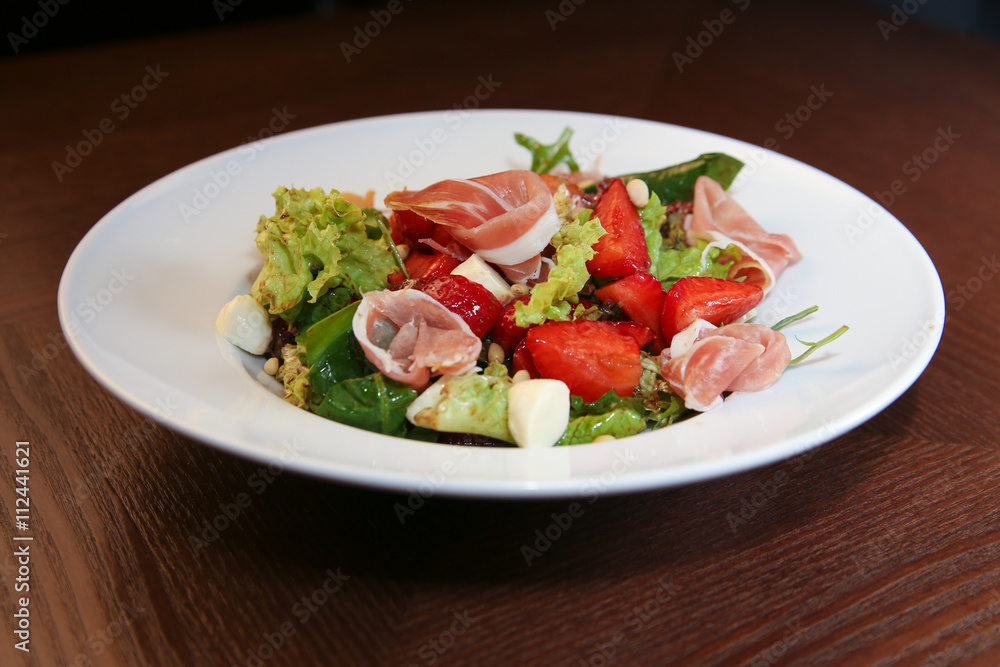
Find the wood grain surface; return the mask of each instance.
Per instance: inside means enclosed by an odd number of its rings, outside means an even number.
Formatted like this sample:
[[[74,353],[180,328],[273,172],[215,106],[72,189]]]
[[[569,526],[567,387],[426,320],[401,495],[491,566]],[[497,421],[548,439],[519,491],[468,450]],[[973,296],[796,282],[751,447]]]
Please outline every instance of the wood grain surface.
[[[1000,165],[1000,47],[922,25],[919,11],[893,26],[890,15],[849,3],[749,2],[609,3],[555,0],[540,3],[400,2],[323,16],[232,26],[0,60],[0,286],[0,389],[3,628],[0,663],[35,665],[445,665],[450,664],[947,665],[1000,663],[1000,376],[997,181]],[[948,318],[939,350],[922,377],[892,405],[863,426],[800,457],[730,477],[668,490],[598,499],[529,566],[520,552],[572,502],[492,502],[432,498],[402,525],[393,508],[403,497],[270,471],[185,438],[126,408],[86,373],[66,346],[54,309],[59,276],[74,246],[101,216],[134,191],[188,163],[256,137],[281,111],[285,130],[374,115],[462,106],[481,77],[497,82],[483,107],[569,109],[638,117],[690,126],[777,148],[870,194],[901,190],[887,206],[930,252],[948,295]],[[16,591],[20,567],[15,551],[15,441],[31,442],[30,593]],[[104,118],[114,125],[69,172],[55,168]],[[945,131],[958,136],[915,180],[906,165]],[[342,51],[374,17],[371,13],[398,9],[357,54]],[[15,649],[18,598],[30,597],[30,654]],[[798,128],[781,122],[806,102],[814,87],[830,94]],[[689,63],[676,57],[713,26],[718,31]],[[146,79],[146,95],[131,108],[121,99]],[[731,519],[750,505],[743,523]]]

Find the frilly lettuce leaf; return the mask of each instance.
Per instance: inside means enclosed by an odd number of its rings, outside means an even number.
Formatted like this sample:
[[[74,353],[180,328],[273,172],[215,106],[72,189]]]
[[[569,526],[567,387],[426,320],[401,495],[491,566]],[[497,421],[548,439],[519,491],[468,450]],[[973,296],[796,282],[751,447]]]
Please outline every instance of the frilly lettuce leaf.
[[[508,428],[508,395],[512,382],[504,365],[499,362],[493,362],[480,374],[472,374],[439,380],[442,384],[437,404],[419,411],[410,419],[414,425],[438,431],[479,434],[512,443],[514,439]]]
[[[550,243],[556,250],[553,258],[555,265],[549,272],[546,281],[535,285],[531,291],[531,298],[527,303],[519,302],[515,304],[515,321],[518,326],[525,327],[551,320],[561,321],[568,320],[579,300],[577,295],[590,277],[585,263],[594,256],[593,244],[606,233],[597,218],[590,218],[593,212],[589,209],[582,209],[573,220],[564,223],[552,238]]]
[[[622,408],[599,414],[588,414],[570,419],[566,430],[555,446],[573,445],[589,443],[599,436],[604,435],[611,435],[618,439],[642,432],[646,427],[645,418],[633,409]]]
[[[700,240],[695,247],[687,247],[680,249],[663,249],[659,252],[656,262],[650,270],[661,282],[665,289],[669,289],[679,278],[687,276],[706,276],[726,279],[734,260],[738,260],[743,256],[741,251],[735,244],[725,248],[713,247],[704,253],[708,243]]]
[[[275,191],[276,212],[269,218],[261,216],[257,226],[256,246],[267,259],[251,290],[251,295],[271,313],[292,320],[297,316],[304,301],[314,302],[331,287],[344,286],[356,294],[387,287],[386,276],[396,268],[395,260],[384,240],[368,238],[365,212],[333,190],[326,194],[320,187],[310,190],[279,188]]]
[[[583,444],[591,442],[600,435],[612,435],[617,438],[633,435],[640,432],[646,428],[642,399],[630,396],[620,398],[614,391],[610,390],[594,402],[586,403],[578,396],[571,396],[570,420],[566,430],[555,446]]]

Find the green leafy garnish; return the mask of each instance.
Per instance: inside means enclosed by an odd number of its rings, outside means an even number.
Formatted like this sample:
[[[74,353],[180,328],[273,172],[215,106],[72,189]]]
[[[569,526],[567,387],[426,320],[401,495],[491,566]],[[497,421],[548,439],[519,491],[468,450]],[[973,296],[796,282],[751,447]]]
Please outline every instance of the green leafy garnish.
[[[569,149],[569,141],[573,133],[572,128],[566,127],[558,139],[552,144],[546,145],[533,138],[521,133],[515,133],[515,139],[518,144],[528,149],[532,155],[531,171],[540,174],[546,174],[550,172],[559,164],[565,162],[571,171],[579,171],[579,167]]]
[[[771,330],[778,331],[787,326],[804,318],[818,310],[818,306],[815,305],[800,312],[783,319],[771,326]]]
[[[662,202],[691,201],[694,195],[694,184],[699,176],[706,175],[719,182],[727,190],[744,165],[740,160],[723,153],[706,153],[693,160],[653,171],[624,175],[620,177],[626,184],[630,179],[637,178],[644,180],[652,192],[656,194]]]
[[[440,380],[428,390],[437,393],[437,403],[424,408],[412,416],[413,423],[421,427],[437,431],[478,434],[513,443],[514,439],[508,428],[508,395],[512,382],[504,365],[499,362],[493,362],[480,374],[471,374]]]
[[[549,271],[546,281],[532,287],[529,303],[518,302],[515,306],[515,321],[518,326],[526,327],[533,324],[540,324],[548,320],[563,321],[571,319],[571,314],[579,300],[577,295],[590,277],[585,263],[594,256],[593,244],[606,233],[597,218],[590,218],[593,212],[589,209],[582,209],[575,221],[564,224],[552,238],[550,243],[556,250],[554,257],[555,266]]]
[[[370,238],[368,221],[370,216],[335,190],[326,193],[320,188],[309,190],[279,187],[274,194],[276,205],[275,214],[269,218],[261,215],[257,227],[256,245],[267,260],[251,289],[251,295],[271,313],[292,321],[296,319],[305,301],[314,302],[328,290],[338,286],[345,286],[358,296],[365,291],[382,289],[387,286],[387,275],[397,269],[395,260],[384,240]]]
[[[805,359],[817,349],[835,340],[848,331],[849,327],[844,325],[828,336],[819,341],[810,343],[802,340],[796,337],[799,342],[809,347],[805,352],[790,361],[789,365],[797,364]]]

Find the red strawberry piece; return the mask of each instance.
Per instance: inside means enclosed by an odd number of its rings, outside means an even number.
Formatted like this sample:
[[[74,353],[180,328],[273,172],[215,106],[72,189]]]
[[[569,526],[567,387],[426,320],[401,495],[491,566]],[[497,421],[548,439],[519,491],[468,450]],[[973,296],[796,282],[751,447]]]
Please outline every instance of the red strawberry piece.
[[[530,301],[530,295],[525,295],[509,302],[505,305],[491,332],[492,340],[502,346],[508,355],[514,351],[527,333],[528,329],[517,325],[515,321],[515,304],[519,302],[526,303]]]
[[[502,310],[501,304],[491,292],[480,284],[460,275],[447,274],[418,280],[413,287],[432,297],[447,308],[461,317],[469,326],[474,334],[480,338],[484,337],[494,325]]]
[[[409,210],[398,210],[393,212],[391,223],[393,241],[398,244],[406,243],[414,250],[429,250],[428,246],[420,242],[421,239],[430,238],[433,232],[434,224],[431,220]]]
[[[533,362],[541,377],[561,380],[567,384],[572,394],[580,396],[585,402],[594,402],[611,389],[620,396],[630,396],[639,384],[641,374],[640,359],[640,345],[632,334],[616,327],[614,323],[602,321],[574,320],[561,322],[548,322],[530,329],[525,340]]]
[[[461,263],[456,258],[444,253],[434,253],[430,254],[420,253],[411,253],[404,263],[410,279],[430,278],[449,274]]]
[[[703,276],[681,278],[667,291],[663,304],[661,323],[663,336],[668,345],[674,336],[698,319],[703,319],[718,326],[734,322],[755,307],[763,297],[763,290],[759,286],[731,280]]]
[[[653,341],[655,337],[653,330],[646,326],[637,322],[629,321],[614,321],[609,323],[614,325],[617,329],[633,336],[638,341],[640,348]]]
[[[645,272],[649,270],[651,262],[646,244],[644,229],[637,211],[629,198],[624,182],[619,178],[615,178],[598,200],[594,211],[606,233],[593,246],[596,255],[586,263],[587,269],[592,275],[602,278],[620,278],[636,272]]]
[[[524,337],[517,345],[512,357],[512,365],[514,374],[521,370],[526,370],[531,378],[536,379],[542,377],[535,366],[527,346],[527,341]]]
[[[618,303],[630,319],[651,329],[654,335],[654,346],[658,352],[666,346],[661,330],[661,320],[664,300],[666,294],[659,280],[649,273],[639,272],[623,278],[597,289],[594,294],[606,303]]]

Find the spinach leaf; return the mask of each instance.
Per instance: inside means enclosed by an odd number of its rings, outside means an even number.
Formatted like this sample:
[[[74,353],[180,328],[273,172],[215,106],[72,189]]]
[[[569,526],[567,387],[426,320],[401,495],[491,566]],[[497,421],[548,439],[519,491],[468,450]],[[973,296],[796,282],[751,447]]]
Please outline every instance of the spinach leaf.
[[[740,160],[723,153],[706,153],[693,160],[654,171],[624,175],[620,177],[626,184],[630,179],[637,178],[646,182],[651,192],[655,192],[661,202],[670,203],[678,200],[689,201],[693,200],[694,184],[699,176],[706,175],[719,182],[724,188],[728,188],[744,165]]]
[[[320,403],[311,405],[312,411],[321,416],[352,426],[374,432],[397,436],[407,435],[406,407],[418,396],[417,391],[406,385],[389,378],[378,372],[366,376],[343,380],[330,386]]]

